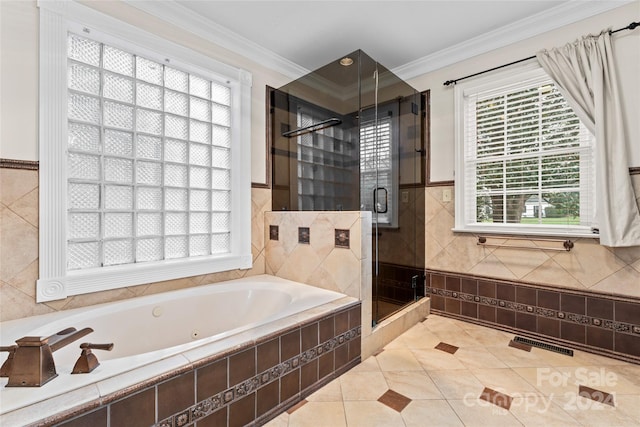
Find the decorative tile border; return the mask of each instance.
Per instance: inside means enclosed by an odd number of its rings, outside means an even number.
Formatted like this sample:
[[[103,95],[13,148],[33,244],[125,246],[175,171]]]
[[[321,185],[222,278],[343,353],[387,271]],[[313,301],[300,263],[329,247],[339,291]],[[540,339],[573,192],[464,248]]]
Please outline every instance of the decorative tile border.
[[[531,336],[544,341],[566,345],[636,363],[640,361],[640,298],[544,285],[497,279],[460,273],[454,273],[426,269],[426,292],[431,298],[431,312]]]
[[[516,312],[520,312],[534,314],[544,317],[562,319],[574,323],[584,325],[590,325],[619,332],[640,335],[640,325],[635,325],[627,323],[608,320],[603,320],[599,318],[579,314],[563,312],[558,310],[548,309],[510,301],[500,300],[493,298],[480,297],[476,295],[468,294],[427,286],[426,290],[428,294],[441,296],[446,298],[457,299],[476,303],[480,305],[489,306],[496,306]]]
[[[199,420],[226,406],[230,405],[253,392],[279,379],[286,374],[315,360],[324,354],[329,352],[342,345],[361,336],[361,326],[357,326],[289,359],[223,391],[201,401],[192,406],[157,423],[155,427],[182,427]]]
[[[39,161],[33,161],[10,159],[0,158],[0,168],[14,169],[29,170],[35,170],[35,171],[39,170]]]

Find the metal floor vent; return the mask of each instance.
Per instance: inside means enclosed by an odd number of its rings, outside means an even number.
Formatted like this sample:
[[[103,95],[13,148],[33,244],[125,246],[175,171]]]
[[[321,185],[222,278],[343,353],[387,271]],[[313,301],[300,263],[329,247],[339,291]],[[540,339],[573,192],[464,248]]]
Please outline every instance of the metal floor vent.
[[[513,341],[525,344],[542,349],[551,351],[573,357],[573,350],[564,348],[558,346],[537,341],[517,336],[513,340]]]

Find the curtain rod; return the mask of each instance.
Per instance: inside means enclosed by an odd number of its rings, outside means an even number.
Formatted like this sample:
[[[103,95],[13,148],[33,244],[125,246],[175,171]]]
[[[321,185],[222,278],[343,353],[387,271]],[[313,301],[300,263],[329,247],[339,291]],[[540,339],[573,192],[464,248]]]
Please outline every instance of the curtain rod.
[[[454,85],[459,81],[473,77],[499,69],[536,58],[536,56],[534,55],[529,57],[518,60],[502,65],[489,69],[465,76],[457,79],[452,80],[448,80],[443,83],[445,86]],[[615,30],[610,30],[608,34],[613,34],[625,30],[632,30],[640,26],[640,22],[631,22],[628,26]]]

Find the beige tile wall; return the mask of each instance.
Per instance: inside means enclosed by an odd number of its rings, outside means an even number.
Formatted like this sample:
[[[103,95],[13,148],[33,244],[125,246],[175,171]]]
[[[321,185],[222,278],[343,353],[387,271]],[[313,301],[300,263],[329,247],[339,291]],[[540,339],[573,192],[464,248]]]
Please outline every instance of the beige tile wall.
[[[264,212],[271,209],[271,192],[267,189],[252,188],[252,240],[253,268],[249,270],[235,270],[227,272],[191,277],[69,297],[63,300],[40,303],[35,303],[35,285],[38,275],[38,171],[0,168],[0,321],[16,319],[61,310],[126,299],[138,296],[185,288],[252,275],[265,273],[265,267],[263,218]]]
[[[477,245],[477,238],[472,234],[454,233],[450,230],[454,227],[454,202],[442,202],[442,191],[447,189],[453,192],[453,187],[426,187],[425,199],[427,216],[426,231],[426,264],[427,268],[452,272],[467,273],[502,279],[517,280],[554,286],[565,287],[640,297],[640,246],[625,248],[610,248],[600,245],[596,239],[576,239],[574,248],[569,252],[537,251],[481,247]],[[640,205],[640,175],[632,175],[637,198]],[[507,244],[536,245],[530,242],[515,241]],[[505,240],[491,240],[496,243],[508,242]]]
[[[318,287],[336,291],[362,300],[363,339],[371,333],[371,217],[369,212],[290,212],[265,212],[264,228],[265,250],[266,261],[265,266],[266,273]],[[335,247],[335,229],[350,230],[350,248]],[[298,243],[298,227],[310,227],[310,244]],[[269,225],[277,225],[279,229],[279,240],[270,240]]]

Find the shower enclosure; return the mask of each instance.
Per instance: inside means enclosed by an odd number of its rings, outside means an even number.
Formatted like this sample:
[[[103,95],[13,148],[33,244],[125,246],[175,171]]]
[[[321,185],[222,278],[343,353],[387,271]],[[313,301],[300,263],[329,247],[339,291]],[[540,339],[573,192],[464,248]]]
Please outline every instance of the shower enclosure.
[[[424,102],[418,92],[359,49],[270,93],[272,176],[272,209],[300,211],[372,211],[372,265],[373,325],[407,304],[424,296],[424,218],[424,173],[423,120]]]

